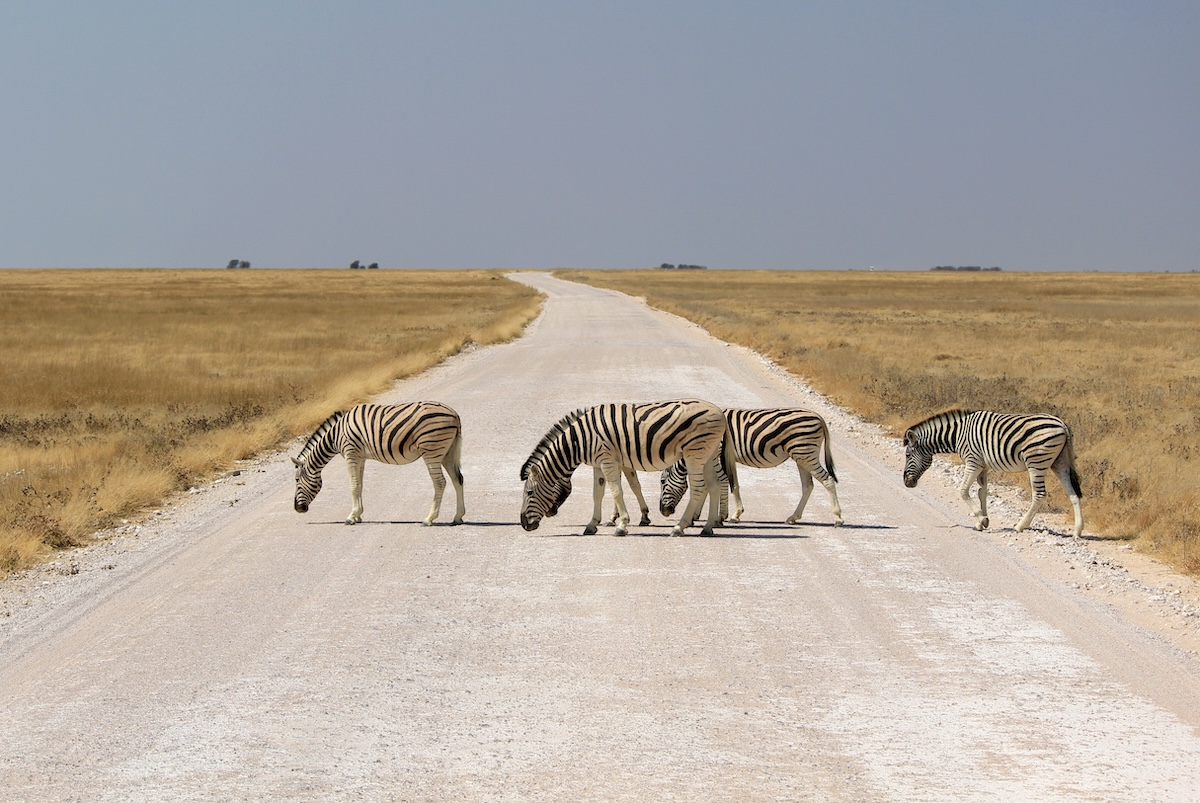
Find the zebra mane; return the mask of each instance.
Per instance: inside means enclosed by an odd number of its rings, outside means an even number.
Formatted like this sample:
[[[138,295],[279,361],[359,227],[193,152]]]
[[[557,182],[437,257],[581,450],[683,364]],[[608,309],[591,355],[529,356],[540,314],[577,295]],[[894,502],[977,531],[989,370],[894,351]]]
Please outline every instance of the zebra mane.
[[[925,432],[939,424],[961,420],[976,411],[958,408],[952,408],[934,414],[908,428],[904,437],[904,443],[910,443],[911,437]]]
[[[530,466],[550,450],[557,436],[568,431],[573,424],[586,412],[586,408],[580,408],[566,415],[552,427],[536,446],[530,456],[523,465],[520,472],[520,480],[527,480]]]
[[[337,411],[332,414],[319,426],[307,440],[301,450],[297,460],[303,463],[307,459],[321,440],[329,430],[333,428],[346,413],[345,411]]]

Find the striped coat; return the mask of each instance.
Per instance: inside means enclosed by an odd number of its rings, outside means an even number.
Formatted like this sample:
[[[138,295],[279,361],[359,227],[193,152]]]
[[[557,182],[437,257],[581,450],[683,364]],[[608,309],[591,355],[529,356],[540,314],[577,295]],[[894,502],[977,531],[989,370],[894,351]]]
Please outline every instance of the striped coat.
[[[718,458],[718,447],[726,436],[727,426],[719,407],[700,400],[678,400],[646,404],[605,404],[575,411],[562,419],[546,434],[522,467],[519,475],[525,483],[520,519],[526,531],[537,529],[542,518],[555,515],[572,490],[571,477],[576,468],[585,462],[593,467],[593,516],[583,532],[594,533],[600,520],[605,483],[609,487],[618,512],[617,535],[627,534],[629,520],[622,489],[622,474],[627,471],[658,471],[682,459],[685,463],[691,496],[687,510],[672,534],[680,535],[698,514],[707,495],[710,501],[709,518],[703,534],[711,534],[716,519],[719,485],[716,481],[715,463]]]
[[[829,496],[835,525],[844,523],[836,489],[836,478],[827,424],[819,414],[797,408],[768,408],[764,409],[724,409],[736,463],[757,468],[773,468],[789,460],[795,463],[801,478],[802,496],[796,508],[785,522],[792,525],[800,520],[812,492],[814,478],[824,486]],[[660,512],[669,516],[681,498],[684,477],[681,465],[677,464],[661,473]],[[739,520],[744,510],[735,473],[730,479],[720,475],[719,480],[727,484],[735,504],[734,521]],[[824,466],[820,460],[824,451]]]
[[[362,521],[362,485],[365,463],[368,459],[399,466],[423,458],[434,487],[433,505],[423,523],[430,526],[437,517],[446,485],[444,467],[456,492],[456,513],[452,523],[461,524],[466,513],[461,468],[461,424],[458,414],[444,403],[424,401],[395,405],[363,404],[346,411],[336,412],[317,428],[293,461],[296,467],[294,508],[298,512],[305,513],[322,487],[321,471],[335,455],[340,454],[345,458],[350,477],[352,509],[345,523],[353,525]]]
[[[930,467],[934,453],[955,453],[962,458],[965,471],[960,494],[976,518],[977,529],[984,530],[990,525],[987,510],[987,473],[989,469],[1012,472],[1028,471],[1032,495],[1031,506],[1016,526],[1017,532],[1026,529],[1042,505],[1046,496],[1045,473],[1050,470],[1057,476],[1071,502],[1074,513],[1074,536],[1079,537],[1083,530],[1080,481],[1074,463],[1073,439],[1069,428],[1061,419],[1048,415],[1017,415],[983,411],[951,410],[930,417],[909,428],[904,435],[906,457],[903,479],[907,487],[915,487],[920,477]],[[973,501],[970,492],[975,480],[979,480],[978,505]]]

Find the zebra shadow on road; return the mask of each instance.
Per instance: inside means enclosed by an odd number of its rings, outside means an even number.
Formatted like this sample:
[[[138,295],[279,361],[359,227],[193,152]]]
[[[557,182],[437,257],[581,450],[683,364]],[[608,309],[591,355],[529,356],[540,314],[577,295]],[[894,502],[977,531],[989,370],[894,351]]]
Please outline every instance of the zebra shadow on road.
[[[773,521],[761,521],[743,520],[739,522],[727,523],[717,531],[717,537],[746,538],[809,538],[807,534],[796,533],[799,528],[822,530],[896,530],[896,526],[879,524],[861,524],[845,523],[838,526],[831,522],[811,521],[803,521],[792,524]]]
[[[436,521],[431,525],[425,525],[423,520],[414,519],[408,520],[364,520],[354,525],[347,525],[343,519],[337,520],[315,521],[305,522],[305,526],[334,526],[339,525],[356,528],[379,526],[394,526],[407,525],[423,527],[467,529],[481,527],[519,527],[519,522],[515,521],[502,522],[484,521],[473,521],[467,520],[455,526],[449,521]]]
[[[742,522],[718,526],[712,536],[701,536],[698,528],[689,529],[681,538],[768,539],[790,540],[807,539],[813,536],[799,530],[803,528],[824,530],[841,529],[868,530],[893,530],[898,528],[890,525],[868,524],[846,524],[836,528],[832,523],[812,522],[800,522],[794,525],[778,522]],[[632,526],[627,537],[671,538],[671,525]],[[579,529],[563,531],[550,531],[543,534],[531,534],[531,537],[560,538],[577,537],[614,537],[612,527],[601,527],[596,534],[586,535]]]

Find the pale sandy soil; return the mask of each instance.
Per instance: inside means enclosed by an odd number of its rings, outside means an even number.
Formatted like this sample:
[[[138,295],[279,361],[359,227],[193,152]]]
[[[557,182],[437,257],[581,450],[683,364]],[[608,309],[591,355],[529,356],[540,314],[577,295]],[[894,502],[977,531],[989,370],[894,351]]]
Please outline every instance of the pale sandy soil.
[[[385,399],[434,398],[455,406],[464,419],[467,525],[420,528],[431,491],[423,467],[367,467],[365,523],[344,527],[350,499],[340,458],[325,471],[325,488],[306,517],[291,512],[291,470],[286,453],[264,458],[91,546],[0,584],[0,800],[1200,800],[1200,595],[1195,584],[1120,546],[1065,537],[1066,521],[1043,515],[1032,533],[975,532],[955,492],[956,468],[936,466],[915,491],[902,488],[898,443],[841,411],[758,357],[624,296],[524,274],[551,295],[545,313],[520,342],[472,351],[395,388]],[[520,463],[557,417],[581,405],[698,396],[725,406],[796,405],[821,412],[831,425],[846,527],[835,528],[819,486],[801,526],[784,526],[799,491],[794,470],[742,471],[747,520],[710,538],[670,538],[663,517],[623,538],[578,535],[591,510],[585,467],[560,515],[529,535],[517,526]],[[999,528],[1017,520],[1025,502],[1009,490],[992,506]],[[653,508],[657,478],[642,476]]]

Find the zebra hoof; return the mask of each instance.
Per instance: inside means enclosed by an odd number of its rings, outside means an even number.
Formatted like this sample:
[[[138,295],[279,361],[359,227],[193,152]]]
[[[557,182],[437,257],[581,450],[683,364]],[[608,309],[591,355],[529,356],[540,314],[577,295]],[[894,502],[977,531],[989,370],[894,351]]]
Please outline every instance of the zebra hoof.
[[[583,535],[593,535],[598,532],[598,528],[593,525],[589,525],[584,528]]]
[[[671,535],[672,537],[683,536],[684,534],[684,529],[677,525],[672,528]]]
[[[452,526],[462,525],[464,523],[464,519],[461,517],[456,517],[451,523]]]
[[[840,527],[844,526],[844,521],[840,518],[835,520],[834,525],[836,527]]]
[[[797,524],[799,522],[799,518],[795,517],[789,517],[785,522],[786,524],[791,525]]]
[[[643,514],[643,515],[640,521],[640,526],[648,526],[651,524],[651,520],[648,514]]]
[[[989,525],[989,517],[984,517],[978,521],[978,528],[980,531],[988,529]]]
[[[701,530],[700,536],[711,536],[715,535],[713,527],[706,527]]]
[[[348,517],[345,521],[345,525],[353,525],[357,524],[361,522],[361,518]]]
[[[618,527],[614,531],[614,536],[621,537],[628,535],[628,530],[624,528]]]

